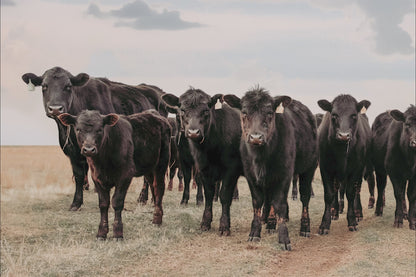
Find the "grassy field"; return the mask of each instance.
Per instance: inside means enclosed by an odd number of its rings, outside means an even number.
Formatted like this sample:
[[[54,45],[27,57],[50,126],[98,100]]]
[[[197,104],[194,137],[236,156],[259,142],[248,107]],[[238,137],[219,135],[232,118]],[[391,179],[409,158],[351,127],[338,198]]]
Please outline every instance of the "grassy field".
[[[247,243],[252,217],[251,198],[245,178],[239,178],[240,200],[233,202],[231,209],[231,237],[221,237],[217,235],[221,205],[215,202],[212,229],[208,233],[198,230],[204,207],[194,205],[196,190],[191,190],[191,199],[187,206],[179,205],[183,193],[177,191],[177,182],[173,191],[166,191],[163,202],[164,208],[163,224],[159,228],[151,223],[153,209],[151,205],[141,206],[136,202],[142,182],[141,178],[133,180],[127,196],[123,217],[124,227],[124,241],[120,242],[109,240],[102,242],[95,239],[99,221],[98,197],[93,189],[84,193],[84,204],[79,212],[68,211],[73,196],[74,188],[69,161],[57,146],[41,147],[1,147],[1,276],[283,276],[415,276],[415,232],[408,229],[407,221],[403,229],[393,229],[395,203],[391,183],[387,185],[386,204],[383,217],[374,217],[374,210],[367,210],[368,193],[367,184],[363,182],[362,195],[364,219],[359,225],[359,232],[348,232],[345,213],[338,220],[332,222],[330,234],[326,236],[317,235],[324,205],[322,185],[318,175],[313,183],[315,198],[311,199],[310,209],[312,237],[307,238],[299,237],[301,202],[289,200],[290,220],[288,224],[293,251],[287,252],[280,250],[276,234],[262,233],[262,240],[258,243]],[[110,208],[110,236],[112,231],[113,212]]]

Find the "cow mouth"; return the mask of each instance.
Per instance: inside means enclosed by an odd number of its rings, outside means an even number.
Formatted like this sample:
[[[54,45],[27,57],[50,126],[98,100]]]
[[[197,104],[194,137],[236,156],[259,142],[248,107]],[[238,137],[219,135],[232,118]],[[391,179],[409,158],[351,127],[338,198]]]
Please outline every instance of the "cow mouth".
[[[261,146],[265,144],[264,140],[254,139],[252,139],[248,141],[250,145],[255,146]]]

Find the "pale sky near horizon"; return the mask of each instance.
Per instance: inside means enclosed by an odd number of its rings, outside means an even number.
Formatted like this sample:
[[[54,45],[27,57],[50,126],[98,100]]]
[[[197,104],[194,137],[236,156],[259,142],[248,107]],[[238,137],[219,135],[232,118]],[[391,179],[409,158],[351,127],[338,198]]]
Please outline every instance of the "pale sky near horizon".
[[[211,95],[218,93],[233,93],[241,96],[256,84],[267,89],[272,95],[285,94],[304,103],[314,113],[323,112],[316,103],[320,99],[332,100],[340,93],[352,94],[359,101],[367,98],[372,104],[367,112],[371,122],[380,113],[390,109],[404,110],[416,101],[415,90],[415,0],[199,0],[97,0],[93,1],[71,0],[1,0],[1,145],[58,145],[58,134],[56,123],[44,114],[41,88],[29,92],[21,77],[24,73],[31,72],[40,75],[54,66],[61,66],[74,75],[85,72],[93,76],[131,84],[148,83],[179,96],[191,86],[201,89]]]

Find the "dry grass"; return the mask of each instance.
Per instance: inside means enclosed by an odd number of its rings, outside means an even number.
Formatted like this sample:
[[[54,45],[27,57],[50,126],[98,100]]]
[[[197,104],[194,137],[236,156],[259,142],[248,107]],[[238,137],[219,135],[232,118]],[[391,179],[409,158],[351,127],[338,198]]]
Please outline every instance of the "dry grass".
[[[180,206],[181,193],[177,191],[166,191],[164,199],[164,221],[161,227],[151,225],[153,208],[149,205],[140,207],[136,202],[142,179],[134,179],[126,200],[126,209],[123,213],[125,239],[122,243],[113,241],[97,242],[95,238],[99,220],[99,213],[97,195],[91,190],[84,193],[85,202],[80,212],[67,211],[72,200],[74,188],[69,161],[58,147],[1,147],[1,276],[271,276],[276,275],[299,276],[415,276],[415,232],[406,228],[396,229],[392,228],[395,204],[391,184],[387,187],[387,200],[383,217],[374,217],[374,210],[364,209],[364,221],[359,223],[360,231],[352,233],[347,231],[346,215],[341,215],[340,220],[333,222],[329,236],[316,236],[323,210],[323,190],[318,178],[314,184],[315,195],[310,204],[312,238],[299,238],[301,202],[289,200],[290,212],[289,228],[293,250],[289,252],[281,251],[277,242],[277,234],[262,234],[262,241],[258,243],[247,243],[252,215],[250,194],[244,177],[239,179],[240,200],[232,204],[231,211],[231,237],[219,237],[217,233],[220,213],[220,204],[214,204],[214,219],[211,232],[200,232],[199,227],[203,208],[195,205],[195,190],[191,190],[191,200],[187,207]],[[368,190],[365,182],[362,191],[362,201],[365,208],[368,198]]]

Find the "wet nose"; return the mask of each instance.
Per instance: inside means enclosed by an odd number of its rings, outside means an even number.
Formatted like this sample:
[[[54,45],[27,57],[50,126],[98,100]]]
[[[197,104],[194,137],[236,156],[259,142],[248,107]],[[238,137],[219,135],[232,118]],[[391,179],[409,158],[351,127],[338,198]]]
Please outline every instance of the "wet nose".
[[[416,139],[414,139],[410,141],[410,147],[415,148],[416,148]]]
[[[253,144],[254,145],[260,145],[264,143],[264,135],[256,133],[254,134],[250,134],[249,137],[249,143]]]
[[[341,141],[349,141],[351,139],[351,135],[350,132],[337,132],[336,138]]]
[[[57,116],[64,112],[63,107],[62,105],[52,105],[48,106],[48,113],[52,115]]]
[[[96,154],[97,154],[97,148],[94,146],[85,146],[83,147],[82,148],[82,154],[86,156],[92,156]]]
[[[187,133],[189,138],[195,138],[199,137],[201,132],[200,131],[199,129],[188,129],[188,132]]]

